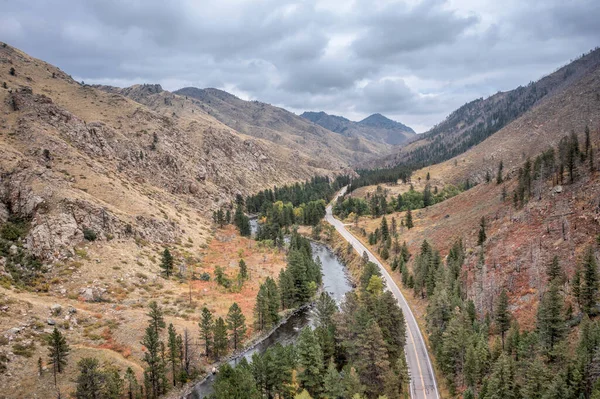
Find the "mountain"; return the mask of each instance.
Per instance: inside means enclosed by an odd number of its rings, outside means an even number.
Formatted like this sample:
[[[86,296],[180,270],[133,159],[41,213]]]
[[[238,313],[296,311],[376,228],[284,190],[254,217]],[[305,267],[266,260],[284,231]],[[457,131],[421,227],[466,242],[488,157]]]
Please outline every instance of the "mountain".
[[[214,88],[202,89],[187,87],[176,91],[172,94],[188,99],[203,112],[215,118],[222,123],[239,132],[250,136],[267,140],[289,149],[302,153],[311,158],[320,166],[325,166],[330,169],[340,168],[350,164],[371,159],[391,152],[391,146],[383,142],[369,140],[362,137],[353,137],[348,139],[281,108],[257,101],[245,101],[229,93]]]
[[[431,348],[435,353],[454,353],[448,358],[436,358],[440,381],[447,380],[452,388],[461,385],[469,371],[455,369],[455,354],[480,347],[474,343],[490,314],[496,327],[484,333],[482,342],[486,355],[496,346],[501,353],[502,334],[498,316],[506,308],[506,349],[515,337],[533,337],[528,357],[544,359],[534,369],[529,361],[503,355],[489,362],[483,378],[473,384],[473,391],[489,386],[498,387],[498,370],[504,369],[506,359],[521,370],[521,376],[555,372],[555,387],[567,387],[569,383],[562,373],[584,353],[590,359],[597,347],[582,350],[588,328],[598,328],[597,313],[600,298],[595,293],[590,301],[580,294],[581,287],[597,287],[600,178],[598,151],[600,147],[600,65],[597,49],[528,87],[469,103],[432,130],[430,137],[408,145],[425,150],[416,160],[429,164],[427,156],[443,158],[460,151],[455,157],[415,170],[410,182],[395,181],[360,188],[352,192],[353,200],[345,203],[358,211],[357,198],[366,199],[363,210],[373,203],[372,212],[382,212],[377,207],[379,196],[386,196],[389,214],[357,217],[354,212],[344,221],[357,237],[369,237],[371,251],[385,249],[385,240],[378,238],[384,226],[392,225],[412,256],[406,264],[390,251],[387,264],[391,277],[409,293],[408,298],[429,337]],[[489,118],[493,109],[499,129],[471,129],[480,124],[477,118]],[[555,353],[563,353],[560,364],[548,352],[548,331],[555,327],[561,332],[552,336]],[[516,392],[528,386],[530,379],[516,375],[507,391]],[[447,154],[427,146],[437,138],[451,149]],[[400,209],[412,209],[409,229],[407,211],[391,211],[392,204],[399,204],[398,194],[403,194]],[[420,166],[407,151],[398,159],[412,167]],[[414,198],[426,198],[438,197],[439,202],[412,206]],[[468,344],[455,352],[457,330]],[[548,322],[551,306],[556,310],[552,325]],[[541,388],[539,393],[552,395],[552,388]],[[584,389],[585,383],[576,383],[574,389]],[[501,179],[495,179],[502,163]],[[546,93],[540,97],[534,95],[536,91]],[[401,273],[395,270],[400,263]],[[570,397],[562,393],[556,397]]]
[[[453,112],[444,120],[425,133],[418,136],[416,140],[395,153],[364,165],[364,167],[387,167],[399,164],[411,165],[417,167],[437,164],[463,153],[496,133],[530,111],[550,101],[587,78],[597,70],[600,64],[600,49],[596,49],[539,80],[506,92],[499,92],[485,99],[481,98],[467,103]],[[575,97],[565,98],[563,95],[563,101],[570,101],[565,105],[578,104],[576,92],[570,94]],[[548,117],[555,119],[550,111]]]
[[[380,114],[373,114],[357,123],[340,116],[330,115],[322,111],[320,112],[305,112],[300,116],[329,130],[343,135],[347,137],[361,137],[371,141],[393,145],[397,145],[402,144],[414,139],[416,135],[413,129],[401,123],[391,120]]]
[[[322,134],[322,141],[339,147],[322,147],[322,160],[316,154],[239,133],[198,108],[192,101],[165,91],[157,85],[141,85],[122,90],[124,94],[153,106],[146,106],[121,94],[120,90],[106,91],[79,83],[57,68],[7,45],[0,47],[1,71],[0,106],[2,110],[0,142],[0,223],[10,219],[28,220],[29,230],[25,240],[28,251],[46,261],[61,261],[73,255],[73,247],[82,242],[84,230],[94,230],[99,243],[108,244],[107,237],[117,237],[135,245],[134,239],[142,239],[155,244],[170,242],[190,234],[199,245],[208,237],[212,211],[234,199],[237,194],[247,195],[263,188],[307,179],[315,175],[330,175],[341,172],[356,153],[329,136],[338,136],[317,126],[315,135]],[[309,139],[295,136],[300,144]]]

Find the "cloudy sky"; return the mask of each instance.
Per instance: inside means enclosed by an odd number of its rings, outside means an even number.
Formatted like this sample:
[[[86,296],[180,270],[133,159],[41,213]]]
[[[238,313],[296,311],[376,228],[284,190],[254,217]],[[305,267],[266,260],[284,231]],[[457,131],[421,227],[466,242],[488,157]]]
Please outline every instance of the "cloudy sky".
[[[79,81],[125,86],[138,83],[159,83],[168,91],[187,86],[222,88],[246,99],[255,99],[281,106],[298,113],[307,110],[320,110],[358,120],[372,113],[379,112],[409,125],[422,133],[465,102],[534,81],[600,44],[600,0],[446,0],[400,1],[354,0],[303,1],[273,0],[258,1],[236,0],[156,0],[18,1],[0,0],[0,39],[61,68]]]

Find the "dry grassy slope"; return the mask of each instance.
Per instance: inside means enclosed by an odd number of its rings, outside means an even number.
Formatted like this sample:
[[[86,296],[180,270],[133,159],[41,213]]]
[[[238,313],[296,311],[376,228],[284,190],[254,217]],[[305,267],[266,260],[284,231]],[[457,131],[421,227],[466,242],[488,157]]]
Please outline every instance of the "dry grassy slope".
[[[239,299],[247,314],[251,308],[253,296],[247,293],[243,298],[223,292],[213,284],[194,287],[192,306],[186,305],[187,284],[159,278],[159,254],[167,244],[176,256],[177,264],[211,271],[215,264],[234,269],[241,247],[255,278],[246,289],[251,293],[267,274],[275,276],[282,264],[280,254],[251,246],[248,240],[212,249],[205,244],[214,234],[209,222],[211,212],[215,207],[228,202],[238,193],[247,194],[267,186],[305,179],[316,173],[332,172],[307,165],[304,158],[285,152],[273,143],[239,134],[208,115],[198,118],[185,114],[178,116],[156,111],[125,97],[79,84],[57,68],[11,47],[0,45],[0,223],[4,223],[9,214],[31,218],[31,228],[23,245],[47,262],[51,268],[41,283],[26,292],[0,285],[0,351],[9,357],[9,373],[0,377],[0,391],[12,398],[47,397],[52,378],[48,372],[37,378],[37,356],[45,358],[47,351],[42,341],[47,317],[53,317],[73,347],[71,359],[60,387],[63,393],[72,391],[77,359],[83,356],[95,356],[123,367],[131,364],[139,372],[141,363],[141,339],[146,322],[145,306],[153,298],[168,308],[167,322],[173,322],[180,332],[186,326],[196,337],[199,306],[208,305],[221,315],[233,300]],[[75,307],[76,315],[49,316],[49,306],[54,303]],[[32,358],[14,353],[18,344],[33,343]],[[92,228],[99,236],[93,243],[83,241],[83,228]],[[105,302],[89,303],[90,296],[97,298],[102,291]],[[218,235],[214,243],[231,242],[231,237]],[[0,262],[0,277],[4,278],[4,265]],[[159,140],[152,150],[154,132]],[[11,67],[16,69],[16,77],[8,74]]]
[[[323,128],[284,109],[256,101],[245,101],[221,90],[211,89],[183,88],[174,93],[179,95],[194,99],[194,103],[225,124],[238,131],[256,137],[263,138],[308,155],[317,162],[326,162],[341,166],[363,161],[389,153],[391,146],[357,137],[347,138]]]
[[[49,250],[63,250],[82,238],[82,227],[95,228],[103,239],[109,234],[119,237],[133,235],[127,225],[134,226],[133,234],[151,241],[168,242],[181,237],[183,230],[200,238],[206,236],[205,225],[211,210],[233,198],[238,193],[247,194],[267,186],[305,179],[317,173],[331,173],[331,171],[309,166],[306,158],[284,151],[272,143],[240,135],[210,117],[194,118],[161,115],[125,97],[78,84],[56,68],[8,46],[0,48],[0,81],[7,83],[8,89],[0,89],[0,105],[2,110],[0,146],[7,155],[0,160],[2,173],[2,201],[14,213],[34,218],[34,227],[30,243],[37,254],[46,256]],[[11,67],[16,68],[16,76],[8,75]],[[152,150],[155,133],[158,141]],[[49,150],[49,158],[44,155],[44,150]],[[63,229],[59,238],[54,233]]]
[[[600,65],[600,49],[596,49],[534,83],[506,92],[500,92],[485,99],[479,99],[464,105],[452,113],[443,121],[411,143],[401,148],[399,152],[365,164],[370,167],[392,166],[409,159],[411,151],[415,150],[421,147],[430,147],[434,143],[442,148],[459,148],[461,144],[469,138],[465,136],[469,129],[476,127],[479,123],[490,123],[502,115],[506,118],[515,118],[507,121],[518,119],[527,113],[535,113],[542,116],[538,122],[547,121],[552,122],[549,129],[554,129],[552,125],[561,126],[566,125],[553,123],[559,118],[554,118],[552,107],[548,108],[547,102],[553,102],[555,108],[557,103],[569,101],[575,110],[580,107],[597,107],[597,102],[584,102],[583,98],[576,97],[578,92],[585,87],[585,82],[590,80],[590,75],[596,75]],[[527,126],[531,129],[548,126],[548,123]],[[598,90],[597,82],[592,82],[592,89]],[[521,134],[529,133],[520,126]],[[571,95],[565,95],[565,91],[569,91]],[[545,108],[537,112],[536,108]],[[573,86],[579,87],[574,91]],[[496,132],[492,136],[500,134]]]
[[[573,131],[577,133],[582,143],[586,124],[592,131],[592,135],[600,135],[600,64],[574,83],[549,98],[481,143],[461,155],[442,163],[417,171],[413,176],[424,178],[428,172],[433,177],[443,182],[460,183],[468,178],[472,181],[483,182],[487,170],[494,177],[501,159],[503,162],[505,172],[513,172],[523,164],[527,157],[534,157],[551,146],[556,147],[561,138]]]
[[[415,228],[409,230],[401,228],[400,241],[406,241],[412,254],[418,253],[420,244],[426,239],[445,256],[454,242],[461,237],[467,249],[466,274],[467,292],[482,314],[492,311],[497,295],[505,287],[509,292],[513,312],[523,326],[532,328],[539,298],[546,288],[545,269],[554,255],[558,255],[568,276],[572,275],[585,249],[590,245],[597,247],[596,238],[600,232],[600,176],[597,171],[590,175],[587,163],[579,166],[580,179],[574,184],[562,186],[563,192],[557,193],[549,182],[543,186],[541,200],[533,199],[522,210],[515,210],[509,196],[517,185],[516,179],[508,180],[501,185],[483,183],[453,198],[425,209],[413,212]],[[479,265],[480,249],[477,245],[480,217],[486,217],[488,239],[485,246],[484,266]],[[363,216],[354,230],[357,235],[362,227],[369,233],[379,227],[382,218],[373,219]],[[505,202],[501,201],[503,184],[507,189],[509,197]],[[399,225],[405,213],[394,213],[386,218],[396,217]],[[594,148],[598,148],[600,138],[597,133],[593,137]],[[571,288],[566,284],[565,289],[568,294]]]
[[[426,239],[445,256],[454,242],[461,237],[467,249],[466,273],[467,293],[482,314],[492,311],[497,296],[504,287],[509,291],[512,308],[520,323],[527,327],[533,327],[538,301],[546,286],[544,270],[554,255],[558,255],[567,273],[570,277],[588,245],[596,245],[596,238],[600,231],[600,207],[597,202],[600,195],[600,176],[596,171],[592,177],[587,174],[573,185],[563,186],[563,193],[555,193],[549,185],[545,187],[541,201],[533,200],[521,210],[515,210],[510,200],[501,202],[502,185],[482,184],[453,198],[425,209],[413,212],[415,227],[409,230],[401,228],[400,242],[406,240],[412,254],[418,253],[420,244]],[[488,224],[484,266],[479,265],[479,249],[477,242],[480,218],[484,216]],[[364,217],[359,222],[358,227],[370,232],[380,225],[381,218],[373,219]],[[405,213],[396,213],[387,217],[389,222],[391,217],[402,220]],[[510,194],[517,182],[509,181],[505,183]],[[570,292],[568,284],[565,289]]]

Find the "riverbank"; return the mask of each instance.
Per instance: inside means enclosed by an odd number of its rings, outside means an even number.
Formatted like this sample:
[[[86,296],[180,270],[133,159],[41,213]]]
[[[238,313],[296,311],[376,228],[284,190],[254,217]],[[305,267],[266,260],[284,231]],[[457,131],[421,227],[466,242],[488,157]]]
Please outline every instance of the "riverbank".
[[[277,325],[272,328],[267,332],[246,342],[244,349],[206,367],[206,372],[215,367],[220,367],[226,363],[234,365],[244,357],[250,361],[253,353],[262,353],[275,344],[289,345],[295,342],[303,328],[313,323],[314,319],[310,310],[314,304],[314,300],[309,303],[291,311],[287,311]],[[324,289],[339,303],[343,300],[345,293],[353,289],[350,277],[344,264],[344,260],[339,257],[334,249],[330,247],[328,243],[311,240],[311,244],[313,251],[313,256],[321,258],[323,278],[323,283],[313,298],[317,298]],[[213,381],[212,374],[208,373],[201,378],[187,384],[184,388],[170,394],[166,398],[191,398],[202,397],[211,393]]]
[[[245,346],[241,349],[218,361],[207,366],[207,372],[199,379],[189,382],[178,390],[171,392],[164,397],[166,399],[176,399],[193,398],[193,391],[197,385],[205,383],[213,374],[209,371],[213,368],[218,369],[225,364],[233,362],[235,363],[259,345],[270,338],[281,326],[285,324],[293,317],[309,309],[314,306],[315,300],[298,308],[292,310],[288,310],[283,316],[281,320],[269,330],[254,337],[247,341]]]

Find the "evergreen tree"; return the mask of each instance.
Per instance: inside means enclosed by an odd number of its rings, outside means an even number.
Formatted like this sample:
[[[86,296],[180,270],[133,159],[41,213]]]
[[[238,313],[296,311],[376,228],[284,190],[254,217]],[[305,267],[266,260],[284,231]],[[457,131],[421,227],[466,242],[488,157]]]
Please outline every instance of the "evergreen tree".
[[[511,357],[510,357],[504,353],[502,353],[494,365],[488,385],[488,395],[485,396],[486,399],[515,399],[519,398],[517,388],[517,384],[515,376],[515,369],[514,362]]]
[[[163,270],[163,272],[167,278],[170,277],[173,272],[174,266],[174,261],[172,256],[168,248],[165,248],[162,254],[162,256],[160,266]]]
[[[278,279],[278,283],[280,294],[281,305],[281,309],[285,310],[292,306],[294,301],[294,284],[290,274],[285,269],[281,269],[279,275]]]
[[[598,298],[599,280],[596,261],[593,249],[589,247],[585,254],[582,268],[583,272],[580,291],[581,304],[585,313],[589,315],[595,305]]]
[[[104,387],[104,378],[101,368],[100,370],[98,359],[86,357],[80,360],[77,364],[79,370],[79,374],[76,380],[76,388],[75,397],[78,399],[98,399],[106,397],[103,395]]]
[[[323,386],[323,393],[327,399],[344,399],[344,388],[342,384],[342,379],[333,362],[330,362],[324,377]]]
[[[228,344],[227,327],[222,317],[219,317],[215,322],[213,329],[213,351],[215,358],[219,359],[227,353]]]
[[[233,350],[237,352],[238,344],[242,341],[245,336],[246,332],[245,317],[242,312],[237,303],[234,302],[230,307],[227,316],[227,325],[230,332],[231,338],[233,345]]]
[[[249,367],[240,365],[240,366],[233,368],[228,364],[224,364],[220,369],[214,384],[214,397],[220,399],[261,399],[262,397],[259,393],[256,387],[256,382]]]
[[[178,338],[174,327],[172,323],[170,323],[168,329],[168,337],[169,361],[171,364],[172,378],[173,386],[176,386],[177,378],[178,377],[177,368],[179,364],[180,353],[180,349],[177,338]]]
[[[361,381],[365,385],[369,397],[373,397],[384,390],[384,378],[390,368],[390,364],[386,347],[381,330],[378,325],[374,320],[370,320],[358,335],[356,344],[359,355],[354,361],[356,367]]]
[[[242,259],[240,259],[239,264],[239,274],[242,280],[246,280],[248,277],[248,273],[247,266],[244,260]]]
[[[211,353],[211,349],[213,342],[212,340],[213,336],[213,317],[211,312],[207,307],[203,307],[201,314],[201,318],[199,323],[201,340],[204,342],[204,353],[207,358]]]
[[[412,213],[410,207],[409,207],[406,212],[405,219],[405,226],[409,229],[410,229],[414,227],[413,222]]]
[[[234,217],[234,222],[239,231],[240,235],[249,237],[251,234],[251,230],[250,221],[248,217],[244,214],[243,210],[243,206],[241,204],[237,206],[236,211]]]
[[[423,203],[424,207],[429,207],[427,206],[433,205],[434,201],[433,202],[433,197],[431,191],[430,185],[428,184],[427,184],[424,189],[423,194]]]
[[[482,216],[481,220],[480,221],[480,228],[478,238],[478,245],[483,245],[485,242],[487,238],[486,232],[485,217]]]
[[[135,374],[132,368],[128,367],[125,374],[125,379],[127,383],[127,398],[130,399],[138,398],[139,389],[139,385]]]
[[[266,294],[267,302],[267,317],[270,325],[275,325],[279,320],[279,312],[281,299],[279,290],[275,281],[271,277],[267,277],[265,281]]]
[[[564,318],[563,305],[563,299],[560,294],[557,282],[553,281],[550,285],[549,289],[545,294],[538,308],[537,321],[537,326],[541,341],[548,350],[551,358],[553,357],[553,350],[556,344],[563,338],[566,331],[566,326]]]
[[[555,280],[563,278],[563,274],[561,266],[560,267],[558,256],[554,256],[552,261],[548,266],[546,272],[546,273],[548,277],[548,281],[551,282]]]
[[[300,368],[298,378],[301,384],[311,395],[316,396],[320,393],[323,382],[323,355],[319,344],[313,332],[310,327],[305,327],[300,334],[297,345],[298,361]]]
[[[330,328],[334,326],[334,322],[333,317],[338,310],[335,300],[326,292],[324,290],[320,295],[316,302],[315,313],[316,325],[320,327],[326,328]]]
[[[383,242],[384,241],[388,240],[389,236],[389,230],[386,218],[387,217],[383,216],[380,227],[380,231]]]
[[[143,360],[147,365],[144,372],[144,377],[146,388],[146,395],[148,398],[155,399],[162,393],[162,380],[165,378],[164,373],[164,363],[161,358],[161,344],[158,331],[154,325],[150,324],[146,329],[145,335],[141,344],[145,348]]]
[[[158,305],[156,301],[151,301],[149,304],[149,308],[150,310],[148,315],[150,317],[149,324],[156,332],[158,336],[162,330],[166,325],[164,320],[162,308]]]
[[[504,348],[504,341],[506,331],[510,328],[510,324],[511,318],[510,312],[508,308],[508,298],[507,294],[505,290],[503,290],[500,295],[495,314],[496,327],[501,335],[502,343],[502,347]]]
[[[114,365],[108,364],[110,365],[106,365],[102,371],[102,376],[104,381],[103,388],[103,399],[122,399],[123,392],[124,382],[120,375],[120,370]]]
[[[52,365],[55,385],[57,384],[57,374],[62,372],[67,363],[67,359],[70,352],[70,348],[66,341],[66,340],[62,333],[55,327],[47,339],[47,344],[49,348],[49,361]]]

